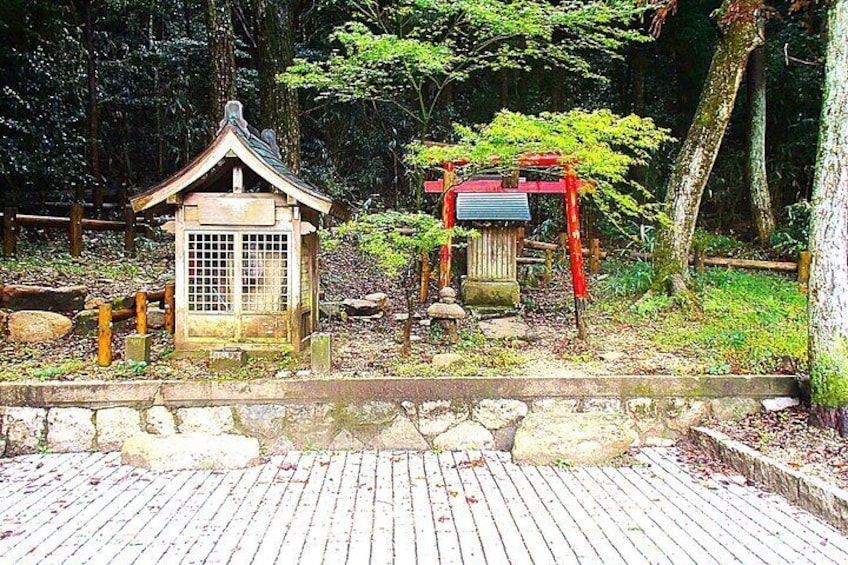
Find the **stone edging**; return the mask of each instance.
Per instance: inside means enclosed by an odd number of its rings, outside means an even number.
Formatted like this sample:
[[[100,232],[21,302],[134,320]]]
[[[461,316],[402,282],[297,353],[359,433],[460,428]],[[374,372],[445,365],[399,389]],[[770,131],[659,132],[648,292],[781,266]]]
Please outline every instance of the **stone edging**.
[[[703,427],[692,427],[688,434],[694,444],[745,477],[786,498],[794,504],[826,521],[844,533],[848,533],[848,491],[836,487],[817,478],[802,473],[767,456],[719,431]]]
[[[85,381],[57,382],[0,382],[0,406],[56,407],[67,406],[98,408],[125,406],[140,408],[161,405],[172,407],[205,406],[248,403],[261,404],[289,401],[360,402],[374,400],[397,401],[408,400],[506,398],[528,400],[536,398],[660,398],[667,397],[690,398],[743,398],[797,397],[800,391],[795,376],[779,375],[679,376],[661,375],[623,375],[619,376],[581,376],[562,378],[504,377],[448,378],[429,379],[407,378],[338,379],[229,381],[134,381],[112,382]]]

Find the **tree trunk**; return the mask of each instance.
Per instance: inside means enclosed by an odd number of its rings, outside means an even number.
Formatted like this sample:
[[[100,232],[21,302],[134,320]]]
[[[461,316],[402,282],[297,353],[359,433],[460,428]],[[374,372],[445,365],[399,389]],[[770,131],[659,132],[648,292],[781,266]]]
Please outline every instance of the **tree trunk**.
[[[747,132],[746,179],[749,189],[751,209],[760,242],[767,244],[775,229],[775,222],[767,179],[766,162],[766,77],[765,73],[766,61],[765,47],[760,46],[751,53],[747,69]]]
[[[655,244],[653,265],[656,280],[668,285],[672,294],[685,289],[688,276],[688,253],[693,238],[700,202],[727,127],[750,52],[763,42],[756,27],[754,12],[760,5],[759,0],[724,0],[718,16],[720,31],[719,39],[693,121],[678,155],[668,182],[664,206],[664,211],[669,221],[658,226]],[[732,7],[734,12],[730,21],[724,17]]]
[[[222,117],[226,102],[236,97],[236,69],[234,51],[234,37],[232,21],[232,11],[231,0],[204,0],[210,58],[210,75],[211,88],[210,113],[214,129]]]
[[[300,168],[300,129],[297,91],[277,81],[276,76],[290,66],[294,57],[294,41],[295,9],[292,0],[256,0],[255,5],[256,9],[260,108],[261,125],[275,130],[283,160],[293,172],[298,173]]]
[[[810,238],[811,263],[808,306],[810,371],[812,394],[812,424],[835,428],[844,436],[848,436],[848,84],[848,45],[843,38],[848,37],[848,0],[835,0],[829,8],[828,29],[829,39],[827,47],[823,106],[813,193]]]
[[[99,129],[96,62],[91,0],[82,0],[81,7],[83,14],[84,41],[86,54],[87,72],[87,115],[89,158],[89,173],[92,177],[95,212],[98,218],[102,210],[102,192],[100,184],[101,177],[100,170],[99,137]],[[80,204],[84,199],[84,186],[81,190],[77,190],[76,199]]]

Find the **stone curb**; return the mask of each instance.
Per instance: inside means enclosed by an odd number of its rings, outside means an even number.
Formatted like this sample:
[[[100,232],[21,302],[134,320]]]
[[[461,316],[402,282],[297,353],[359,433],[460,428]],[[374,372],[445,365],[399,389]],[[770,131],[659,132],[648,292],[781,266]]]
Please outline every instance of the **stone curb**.
[[[71,406],[97,408],[128,406],[142,408],[160,404],[173,407],[221,405],[244,403],[257,404],[306,400],[333,402],[352,402],[379,399],[389,401],[443,399],[511,398],[526,400],[537,398],[716,398],[742,397],[755,399],[785,396],[798,397],[799,387],[796,377],[784,375],[674,376],[663,375],[625,375],[621,376],[582,376],[562,378],[504,377],[442,378],[430,379],[408,378],[281,380],[262,380],[238,382],[205,381],[43,382],[0,382],[0,405],[9,406],[51,407]]]
[[[748,479],[786,498],[794,504],[829,523],[844,533],[848,533],[848,490],[838,488],[819,479],[802,473],[763,454],[719,431],[703,427],[692,427],[689,432],[690,439],[698,447]]]

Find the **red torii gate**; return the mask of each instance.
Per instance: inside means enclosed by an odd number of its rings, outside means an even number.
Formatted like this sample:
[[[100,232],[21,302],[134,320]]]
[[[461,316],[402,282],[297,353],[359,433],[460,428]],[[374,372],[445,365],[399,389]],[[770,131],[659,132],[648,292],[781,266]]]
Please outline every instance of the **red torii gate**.
[[[585,339],[586,331],[584,316],[587,300],[587,289],[580,232],[579,215],[579,190],[585,183],[579,179],[570,165],[562,162],[562,156],[554,153],[526,155],[520,159],[519,167],[563,167],[563,172],[557,181],[535,181],[519,180],[517,187],[511,188],[504,187],[502,179],[471,179],[454,185],[456,166],[464,165],[467,161],[455,161],[444,164],[443,180],[425,181],[425,193],[442,194],[442,218],[444,226],[448,228],[455,226],[456,216],[456,198],[458,193],[516,193],[539,194],[563,194],[567,229],[568,248],[573,284],[575,303],[575,319],[579,336]],[[439,289],[449,285],[452,260],[452,247],[450,242],[441,248],[440,255]]]

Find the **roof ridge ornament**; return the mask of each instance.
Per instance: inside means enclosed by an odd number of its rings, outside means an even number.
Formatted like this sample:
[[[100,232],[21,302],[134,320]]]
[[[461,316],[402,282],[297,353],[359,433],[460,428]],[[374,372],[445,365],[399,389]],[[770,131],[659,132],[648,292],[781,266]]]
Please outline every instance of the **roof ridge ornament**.
[[[276,131],[270,128],[267,128],[261,131],[260,137],[263,142],[270,147],[278,158],[281,158],[281,154],[277,139]]]
[[[241,102],[237,100],[230,100],[225,104],[224,111],[224,116],[219,125],[218,134],[226,125],[230,124],[234,125],[243,131],[248,133],[248,124],[244,118],[243,113],[243,106]]]

